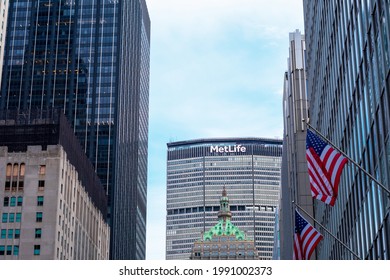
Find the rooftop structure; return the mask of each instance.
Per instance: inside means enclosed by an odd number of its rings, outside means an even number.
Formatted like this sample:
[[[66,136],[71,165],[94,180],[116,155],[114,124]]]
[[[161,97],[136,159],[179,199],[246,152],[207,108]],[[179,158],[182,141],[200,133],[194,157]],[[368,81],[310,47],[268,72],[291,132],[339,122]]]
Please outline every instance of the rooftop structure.
[[[257,254],[253,239],[247,238],[246,234],[231,222],[232,214],[230,210],[229,199],[225,188],[224,187],[220,201],[220,210],[218,213],[218,223],[203,234],[202,238],[194,243],[191,259],[197,260],[204,259],[257,259]]]

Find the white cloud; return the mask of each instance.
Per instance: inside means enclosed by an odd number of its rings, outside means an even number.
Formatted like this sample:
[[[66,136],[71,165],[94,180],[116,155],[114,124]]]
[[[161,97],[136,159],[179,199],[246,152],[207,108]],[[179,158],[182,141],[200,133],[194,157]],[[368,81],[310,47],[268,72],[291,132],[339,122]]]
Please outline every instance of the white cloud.
[[[302,26],[303,18],[299,23],[300,26],[295,26],[297,22],[297,18],[302,14],[302,1],[298,0],[226,0],[147,0],[150,15],[151,15],[153,28],[161,32],[156,36],[166,36],[171,33],[173,36],[185,33],[186,37],[193,38],[201,33],[201,37],[207,34],[216,36],[223,29],[235,27],[242,28],[249,31],[250,36],[257,36],[280,37],[295,28]],[[157,23],[153,27],[153,21]]]
[[[283,76],[287,67],[288,45],[288,33],[303,28],[302,1],[297,0],[147,0],[152,25],[151,44],[151,68],[149,153],[147,259],[165,259],[165,234],[166,142],[213,137],[262,137],[273,138],[282,136],[282,100]]]

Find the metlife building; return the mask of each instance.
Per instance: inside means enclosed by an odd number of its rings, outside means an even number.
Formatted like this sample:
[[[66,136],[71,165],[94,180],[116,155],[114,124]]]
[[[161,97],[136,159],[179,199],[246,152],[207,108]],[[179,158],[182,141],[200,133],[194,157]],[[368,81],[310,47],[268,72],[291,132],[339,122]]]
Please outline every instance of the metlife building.
[[[272,259],[274,236],[275,215],[279,197],[282,147],[282,140],[255,138],[212,138],[168,143],[167,168],[167,198],[166,233],[166,259],[189,259],[194,241],[199,240],[202,233],[215,224],[217,214],[220,209],[219,202],[221,192],[224,186],[229,194],[230,204],[230,209],[233,215],[232,222],[247,234],[248,238],[252,239],[259,254],[259,259]]]

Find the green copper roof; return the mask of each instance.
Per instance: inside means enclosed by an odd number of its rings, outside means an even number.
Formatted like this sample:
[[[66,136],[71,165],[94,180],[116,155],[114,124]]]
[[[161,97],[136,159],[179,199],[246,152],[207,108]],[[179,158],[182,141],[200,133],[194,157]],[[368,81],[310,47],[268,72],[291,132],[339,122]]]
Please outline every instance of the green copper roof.
[[[238,228],[238,227],[233,224],[232,224],[230,220],[225,221],[221,219],[216,225],[209,230],[204,233],[203,238],[204,241],[211,241],[214,235],[215,236],[235,236],[236,240],[245,240],[245,233]]]
[[[213,236],[235,236],[235,240],[246,240],[246,234],[230,221],[231,215],[229,201],[225,187],[222,192],[222,196],[220,200],[220,210],[218,214],[219,222],[213,227],[207,231],[203,235],[203,241],[211,241],[213,238]]]

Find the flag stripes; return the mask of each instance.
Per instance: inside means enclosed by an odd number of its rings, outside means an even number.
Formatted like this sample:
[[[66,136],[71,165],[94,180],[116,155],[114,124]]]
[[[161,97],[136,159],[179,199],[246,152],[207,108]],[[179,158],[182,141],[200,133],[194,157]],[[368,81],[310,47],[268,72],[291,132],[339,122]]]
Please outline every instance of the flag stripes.
[[[348,160],[332,147],[323,141],[309,129],[307,129],[306,148],[306,156],[308,164],[308,170],[310,182],[312,196],[317,199],[322,201],[327,204],[333,206],[336,200],[338,193],[338,187],[342,171]]]
[[[297,210],[295,210],[295,223],[294,246],[294,251],[293,258],[296,260],[309,260],[314,250],[318,244],[323,238],[323,236],[309,223],[301,216]]]

